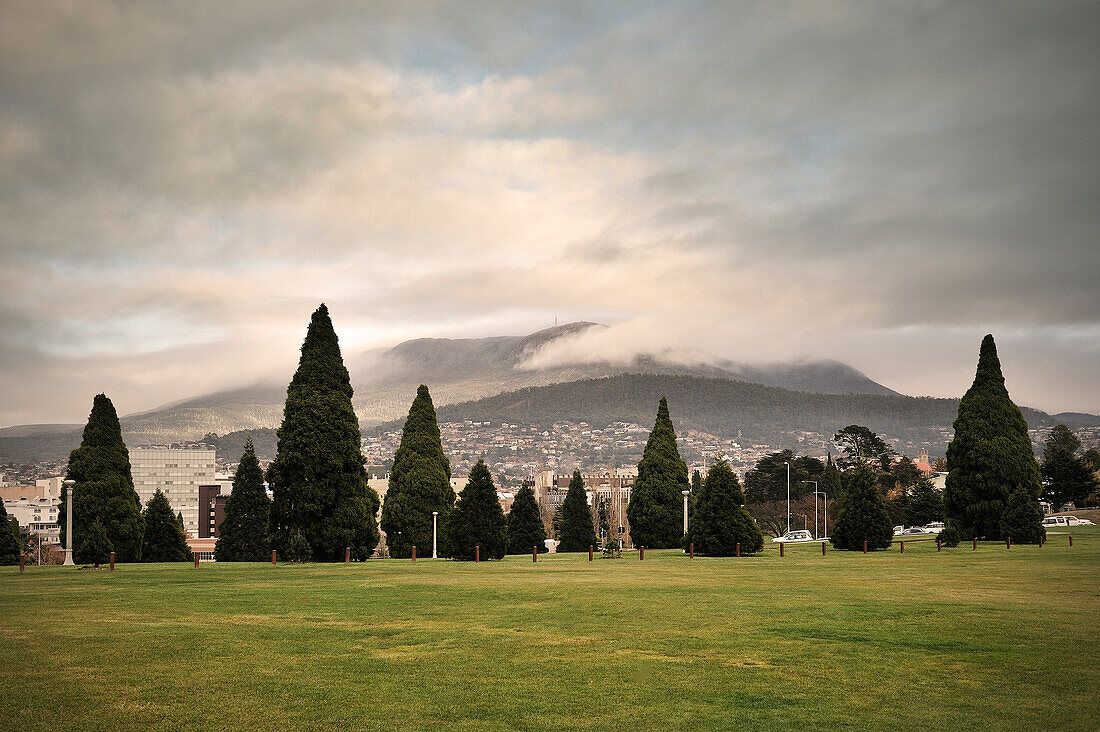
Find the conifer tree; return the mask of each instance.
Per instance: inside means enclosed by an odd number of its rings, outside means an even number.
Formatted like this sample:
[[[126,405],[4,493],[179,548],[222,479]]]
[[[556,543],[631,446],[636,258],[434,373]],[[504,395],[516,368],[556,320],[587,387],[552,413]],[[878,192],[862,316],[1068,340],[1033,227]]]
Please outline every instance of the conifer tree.
[[[18,564],[21,547],[18,540],[9,529],[9,517],[3,504],[0,500],[0,566],[8,566]]]
[[[367,559],[380,540],[375,518],[379,504],[378,496],[368,485],[361,450],[361,434],[352,403],[353,391],[327,307],[323,304],[314,312],[302,346],[299,366],[288,388],[282,424],[278,430],[278,452],[266,475],[273,491],[271,523],[273,545],[281,553],[287,553],[291,539],[299,534],[311,548],[312,557],[322,561],[343,560],[345,548],[351,546],[353,557]]]
[[[838,549],[855,551],[862,550],[864,540],[869,550],[885,549],[890,546],[893,536],[891,521],[882,496],[877,487],[874,473],[866,466],[859,466],[847,473],[846,495],[841,507],[840,514],[832,530],[831,543]]]
[[[685,548],[694,543],[695,553],[712,556],[736,556],[738,543],[742,554],[758,553],[763,547],[763,538],[759,527],[742,507],[745,499],[738,477],[725,460],[720,460],[712,466],[696,497],[694,510],[690,515],[688,532],[684,539]]]
[[[387,546],[392,557],[405,558],[411,556],[412,546],[417,546],[421,557],[432,545],[433,511],[438,511],[439,549],[446,556],[448,545],[446,530],[456,497],[450,483],[450,464],[443,452],[435,409],[427,386],[420,385],[402,431],[401,441],[395,454],[382,513],[381,527],[386,533]]]
[[[477,553],[474,547],[480,547],[479,554],[481,559],[501,559],[505,555],[508,544],[507,537],[507,521],[500,505],[490,472],[481,459],[471,470],[467,484],[460,493],[456,504],[449,518],[449,554],[453,559],[473,561]]]
[[[1043,512],[1037,499],[1026,489],[1021,486],[1016,488],[1010,495],[1000,520],[1000,526],[1001,536],[1019,544],[1037,544],[1046,534],[1046,529],[1042,526]]]
[[[826,494],[823,498],[837,502],[842,501],[844,496],[843,486],[840,472],[837,465],[829,454],[824,472],[820,482],[820,489]]]
[[[538,552],[546,552],[545,542],[546,536],[545,529],[538,506],[531,488],[524,485],[515,496],[508,518],[507,532],[509,544],[508,549],[508,554],[528,554],[533,547],[537,547]]]
[[[69,459],[67,478],[76,482],[64,488],[59,513],[59,524],[62,528],[62,543],[66,541],[67,490],[73,488],[73,528],[78,544],[82,542],[81,533],[98,521],[118,562],[140,561],[144,528],[140,499],[134,489],[127,449],[122,439],[120,425],[114,406],[103,393],[95,397],[88,421],[83,432],[81,446],[72,452]]]
[[[235,474],[231,494],[226,501],[224,518],[219,527],[219,536],[215,549],[215,561],[224,562],[230,561],[251,562],[266,561],[270,556],[269,527],[271,504],[263,484],[263,475],[258,462],[251,437],[249,436]]]
[[[1022,413],[1009,397],[992,335],[986,335],[982,343],[974,383],[960,401],[954,428],[954,435],[947,449],[948,474],[944,496],[946,522],[955,526],[964,540],[974,538],[1001,539],[1000,520],[1010,493],[1018,486],[1037,499],[1041,490],[1039,470]]]
[[[1096,478],[1086,459],[1078,453],[1081,446],[1079,438],[1065,425],[1054,426],[1044,445],[1040,470],[1043,482],[1043,496],[1051,503],[1053,510],[1058,511],[1065,503],[1078,502],[1088,497],[1096,485]]]
[[[565,499],[561,507],[561,519],[560,542],[557,548],[557,552],[587,552],[590,546],[596,546],[596,537],[582,475],[579,470],[575,470],[571,479]]]
[[[181,522],[172,512],[170,503],[164,493],[158,488],[147,504],[143,514],[145,529],[143,540],[142,560],[146,562],[178,562],[192,560],[192,554],[186,543],[186,536]]]
[[[116,551],[116,560],[118,559],[117,552],[109,538],[106,530],[96,517],[89,523],[84,525],[80,533],[76,535],[77,543],[74,553],[74,561],[79,564],[92,564],[97,567],[108,562],[112,551]],[[74,519],[79,515],[76,511],[74,503]],[[79,493],[74,492],[74,501]]]
[[[653,429],[645,447],[627,509],[632,544],[649,548],[668,548],[680,546],[682,539],[682,491],[689,488],[687,468],[678,451],[675,432],[670,418],[666,399],[662,396]]]
[[[908,498],[908,517],[911,525],[922,526],[934,522],[943,521],[943,502],[941,497],[930,480],[926,478],[920,478],[914,485],[910,491]]]

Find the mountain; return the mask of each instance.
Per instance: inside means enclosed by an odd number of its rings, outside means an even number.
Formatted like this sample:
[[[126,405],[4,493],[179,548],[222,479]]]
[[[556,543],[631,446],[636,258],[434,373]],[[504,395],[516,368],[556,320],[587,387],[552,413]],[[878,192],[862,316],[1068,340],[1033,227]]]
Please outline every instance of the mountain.
[[[607,327],[593,322],[575,322],[525,335],[469,339],[426,338],[407,341],[392,348],[352,354],[347,360],[356,392],[354,406],[365,427],[404,416],[418,384],[430,384],[436,405],[469,401],[526,388],[634,373],[692,376],[736,380],[796,390],[833,394],[896,394],[848,365],[833,361],[751,365],[710,358],[705,363],[685,364],[657,355],[638,356],[628,363],[601,360],[598,353],[583,352],[570,361],[543,368],[533,367],[531,359],[547,346],[568,344],[567,339]],[[198,439],[209,433],[219,434],[273,427],[281,422],[289,374],[283,383],[259,383],[203,395],[121,418],[127,444],[168,443]],[[79,442],[80,425],[43,425],[0,428],[0,462],[63,459]]]
[[[795,449],[808,432],[829,437],[844,426],[860,423],[889,438],[897,448],[912,455],[923,445],[942,455],[951,436],[959,399],[873,394],[819,394],[722,379],[677,375],[632,374],[517,390],[474,401],[443,406],[438,411],[439,421],[511,422],[546,428],[558,421],[586,422],[594,428],[620,421],[650,426],[660,397],[667,397],[679,432],[692,428],[732,440],[740,436],[741,444],[784,445]],[[1024,417],[1032,428],[1058,425],[1060,417],[1023,407]],[[1100,416],[1080,415],[1081,424],[1100,425]],[[394,428],[396,422],[377,429]]]

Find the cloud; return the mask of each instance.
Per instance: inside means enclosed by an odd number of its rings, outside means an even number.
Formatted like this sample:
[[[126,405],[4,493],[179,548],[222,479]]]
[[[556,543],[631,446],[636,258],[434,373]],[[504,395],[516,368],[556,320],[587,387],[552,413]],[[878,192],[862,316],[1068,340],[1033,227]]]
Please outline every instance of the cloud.
[[[1005,332],[1022,364],[1060,358],[1058,369],[1027,368],[1018,388],[1035,406],[1100,410],[1100,396],[1084,373],[1097,354],[1100,199],[1100,66],[1094,44],[1100,12],[1086,4],[923,3],[887,8],[851,3],[412,4],[324,2],[300,4],[180,2],[146,5],[95,2],[4,5],[0,42],[0,349],[17,356],[0,362],[0,424],[36,413],[81,417],[92,380],[112,385],[136,409],[251,380],[251,371],[278,372],[294,359],[310,310],[328,301],[349,353],[417,336],[523,332],[560,317],[613,323],[597,346],[627,358],[637,352],[706,353],[746,361],[826,356],[851,363],[889,386],[917,393],[958,394],[972,369],[973,337]],[[201,371],[172,371],[198,354],[216,355]],[[918,369],[913,351],[940,354]]]

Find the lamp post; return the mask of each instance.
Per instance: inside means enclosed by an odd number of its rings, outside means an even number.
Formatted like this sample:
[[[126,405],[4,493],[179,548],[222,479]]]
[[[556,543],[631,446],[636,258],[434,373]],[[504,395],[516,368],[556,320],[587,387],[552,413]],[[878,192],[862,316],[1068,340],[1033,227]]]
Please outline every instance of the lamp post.
[[[63,566],[75,566],[72,549],[73,545],[73,530],[72,526],[73,520],[72,516],[73,512],[73,491],[75,484],[75,480],[65,480],[64,482],[67,487],[66,541],[65,558]]]
[[[437,523],[438,511],[433,511],[433,549],[432,558],[437,560]]]
[[[791,514],[790,509],[790,462],[785,462],[787,473],[786,477],[787,483],[787,527],[786,531],[790,534],[790,518]]]
[[[805,480],[801,483],[812,483],[815,488],[815,530],[814,535],[815,539],[818,538],[818,501],[817,496],[818,492],[818,481],[812,480]]]
[[[824,532],[826,537],[828,537],[827,520],[827,493],[823,491],[815,490],[815,532],[816,530],[816,514],[817,494],[824,496]]]
[[[686,535],[688,531],[688,500],[690,492],[689,490],[681,490],[684,498],[683,525],[683,533]]]

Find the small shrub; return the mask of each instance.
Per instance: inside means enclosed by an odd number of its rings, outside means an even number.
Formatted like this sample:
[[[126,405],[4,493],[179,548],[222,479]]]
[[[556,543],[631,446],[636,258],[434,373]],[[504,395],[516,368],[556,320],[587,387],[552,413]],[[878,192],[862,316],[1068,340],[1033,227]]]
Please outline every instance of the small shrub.
[[[310,560],[312,556],[312,550],[308,541],[301,532],[296,532],[287,543],[285,559],[292,562],[299,563],[305,562]]]
[[[957,547],[960,542],[960,534],[956,527],[952,525],[948,525],[936,536],[943,546],[950,547]]]

